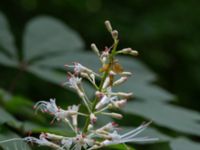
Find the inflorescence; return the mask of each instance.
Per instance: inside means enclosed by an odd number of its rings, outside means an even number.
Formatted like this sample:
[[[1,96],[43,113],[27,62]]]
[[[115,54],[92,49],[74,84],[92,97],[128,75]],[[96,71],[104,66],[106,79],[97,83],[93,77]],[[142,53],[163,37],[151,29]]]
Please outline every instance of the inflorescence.
[[[95,44],[91,44],[91,48],[97,55],[102,65],[98,73],[88,68],[77,62],[73,63],[73,65],[64,65],[67,67],[73,69],[73,71],[67,73],[67,81],[63,84],[69,87],[76,91],[78,95],[82,100],[83,104],[87,108],[87,113],[83,113],[79,111],[80,105],[74,105],[70,106],[69,105],[67,109],[63,109],[57,105],[55,99],[50,99],[50,101],[40,101],[35,104],[34,109],[37,111],[41,111],[50,114],[53,118],[51,122],[60,121],[65,122],[70,127],[74,134],[74,136],[67,137],[50,133],[41,133],[39,138],[29,136],[22,139],[13,139],[5,141],[0,142],[1,143],[10,141],[15,140],[22,140],[27,142],[34,143],[40,146],[47,146],[59,150],[79,150],[84,149],[89,150],[98,149],[106,146],[131,142],[137,143],[140,142],[149,142],[156,141],[158,138],[138,137],[138,133],[139,134],[148,127],[149,123],[143,124],[133,130],[123,134],[119,134],[119,129],[118,125],[114,122],[110,122],[99,128],[95,127],[99,115],[104,115],[119,119],[123,118],[122,114],[118,113],[112,112],[113,109],[119,109],[125,105],[130,97],[132,97],[132,93],[120,92],[113,92],[112,89],[116,86],[123,84],[128,78],[132,73],[125,71],[118,61],[115,56],[123,54],[129,54],[127,55],[137,56],[138,52],[130,48],[125,48],[121,50],[117,50],[118,42],[118,31],[112,29],[112,27],[109,21],[105,21],[106,28],[110,32],[114,42],[111,47],[107,47],[101,53]],[[86,94],[82,85],[82,79],[86,79],[92,84],[96,91],[94,94],[94,100],[90,100]],[[86,118],[85,125],[82,129],[78,126],[78,116],[82,116]]]

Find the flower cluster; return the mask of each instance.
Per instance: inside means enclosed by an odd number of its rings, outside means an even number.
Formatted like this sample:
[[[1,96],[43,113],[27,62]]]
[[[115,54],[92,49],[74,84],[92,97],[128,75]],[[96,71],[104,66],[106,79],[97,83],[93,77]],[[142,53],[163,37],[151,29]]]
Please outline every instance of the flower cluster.
[[[111,145],[132,142],[145,142],[154,141],[158,138],[138,137],[138,136],[142,131],[146,129],[149,123],[143,124],[135,129],[123,134],[119,134],[119,130],[118,125],[114,122],[110,122],[103,126],[98,129],[95,125],[100,115],[104,115],[119,119],[123,118],[122,114],[111,111],[114,109],[119,109],[125,105],[130,97],[132,97],[133,94],[129,92],[114,92],[113,89],[127,81],[128,77],[132,74],[129,72],[125,71],[116,58],[117,55],[126,54],[135,56],[139,55],[137,51],[130,48],[125,48],[121,50],[117,49],[119,40],[118,39],[118,32],[112,29],[112,27],[109,21],[106,21],[105,24],[108,31],[110,32],[114,42],[111,47],[106,47],[101,53],[95,44],[91,44],[92,50],[96,53],[99,58],[102,67],[96,72],[88,68],[77,62],[73,63],[73,65],[65,65],[69,69],[73,69],[73,72],[68,72],[67,76],[67,80],[64,84],[64,86],[67,86],[74,90],[78,94],[87,110],[86,114],[79,110],[80,105],[74,105],[70,106],[69,105],[67,109],[63,109],[57,105],[55,99],[50,99],[50,101],[40,101],[35,104],[34,108],[37,112],[39,110],[52,116],[52,123],[55,121],[61,121],[66,123],[72,130],[75,135],[67,137],[66,136],[58,135],[50,133],[41,133],[38,139],[30,136],[23,138],[24,141],[38,144],[40,146],[48,146],[54,149],[63,150],[80,150],[84,149],[91,150]],[[94,94],[95,99],[90,101],[82,85],[82,80],[87,79],[94,87],[96,91]],[[79,127],[78,120],[79,115],[85,117],[85,124],[84,128]]]

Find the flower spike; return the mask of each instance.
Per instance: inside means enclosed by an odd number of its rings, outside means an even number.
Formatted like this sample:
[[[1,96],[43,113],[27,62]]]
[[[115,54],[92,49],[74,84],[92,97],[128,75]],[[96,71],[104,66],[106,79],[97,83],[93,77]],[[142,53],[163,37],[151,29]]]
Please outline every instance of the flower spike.
[[[41,133],[38,139],[30,135],[24,138],[16,138],[8,140],[0,141],[0,144],[7,142],[22,140],[28,143],[34,143],[39,146],[46,146],[56,150],[92,150],[116,144],[153,142],[158,140],[157,138],[141,137],[138,135],[142,132],[149,126],[150,122],[139,126],[132,130],[122,134],[120,134],[121,130],[120,126],[114,122],[108,122],[100,127],[97,126],[99,120],[103,117],[107,116],[122,120],[123,116],[119,111],[114,113],[113,109],[119,109],[126,104],[128,99],[132,97],[133,93],[119,91],[115,91],[115,87],[120,85],[127,81],[129,76],[133,74],[132,73],[124,69],[116,58],[116,55],[126,54],[135,56],[139,53],[131,48],[126,48],[118,51],[118,47],[119,39],[117,30],[113,29],[111,24],[109,21],[105,21],[105,25],[113,40],[113,44],[109,47],[105,47],[104,51],[100,51],[95,44],[91,44],[91,47],[99,59],[102,66],[98,69],[100,73],[97,73],[91,69],[75,61],[72,65],[64,65],[74,70],[67,73],[67,81],[63,84],[76,91],[78,95],[84,103],[83,110],[86,108],[87,114],[80,112],[80,104],[76,104],[63,108],[57,106],[56,99],[51,99],[48,101],[39,101],[33,106],[36,111],[41,111],[50,115],[53,116],[52,125],[54,121],[58,121],[61,123],[66,123],[74,133],[67,136],[51,133]],[[82,83],[86,78],[95,90],[90,92],[94,94],[91,100],[87,94]],[[80,125],[79,116],[85,117],[85,124],[83,128]]]

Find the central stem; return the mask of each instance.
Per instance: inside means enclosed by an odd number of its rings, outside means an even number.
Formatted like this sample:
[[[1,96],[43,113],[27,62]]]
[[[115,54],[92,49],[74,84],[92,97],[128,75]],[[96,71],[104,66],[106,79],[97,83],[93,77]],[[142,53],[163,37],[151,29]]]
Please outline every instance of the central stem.
[[[107,77],[108,76],[112,66],[114,59],[115,54],[118,44],[118,40],[114,40],[114,42],[113,47],[109,56],[108,68],[104,73],[102,78],[100,82],[99,88],[99,92],[102,92],[103,88],[103,85]],[[87,117],[83,131],[85,133],[86,133],[91,120],[90,119],[90,115],[87,116],[89,117]],[[92,104],[92,107],[91,111],[93,112],[91,112],[92,114],[95,110],[95,108],[98,102],[98,97],[96,96]]]

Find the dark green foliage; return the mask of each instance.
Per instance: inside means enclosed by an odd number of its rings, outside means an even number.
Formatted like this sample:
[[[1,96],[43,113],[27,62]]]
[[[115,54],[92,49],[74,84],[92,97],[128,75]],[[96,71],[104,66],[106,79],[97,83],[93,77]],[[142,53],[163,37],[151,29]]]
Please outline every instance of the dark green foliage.
[[[192,140],[198,140],[200,135],[199,113],[173,104],[172,103],[197,109],[199,110],[198,91],[200,84],[199,58],[200,54],[199,47],[199,28],[200,22],[199,17],[200,13],[198,2],[177,0],[173,1],[137,1],[127,0],[127,1],[79,0],[75,1],[65,0],[56,1],[23,0],[19,2],[12,0],[0,2],[0,7],[7,15],[9,22],[3,14],[0,14],[0,49],[1,77],[0,86],[6,90],[12,92],[12,95],[8,95],[7,92],[2,92],[0,112],[0,126],[3,130],[0,135],[9,138],[12,136],[26,136],[30,129],[35,134],[42,131],[47,131],[61,133],[65,130],[65,134],[69,134],[66,128],[58,124],[56,128],[52,128],[49,124],[51,118],[47,119],[41,114],[35,115],[31,108],[35,101],[52,97],[57,97],[60,105],[64,105],[65,107],[73,101],[78,102],[78,98],[68,89],[64,89],[60,86],[65,80],[66,72],[63,64],[68,64],[74,61],[78,61],[89,67],[96,69],[98,64],[94,55],[86,50],[90,42],[97,41],[101,49],[110,43],[107,39],[107,35],[104,31],[102,22],[106,19],[110,19],[114,25],[120,32],[121,46],[132,46],[140,51],[140,58],[161,76],[158,77],[151,71],[144,66],[141,62],[132,58],[123,57],[119,58],[122,62],[124,68],[134,72],[134,75],[127,84],[119,88],[125,91],[134,91],[136,98],[127,105],[124,109],[124,113],[140,117],[144,120],[153,120],[152,128],[147,131],[149,136],[160,137],[160,142],[155,144],[141,146],[136,144],[136,149],[169,150],[198,150],[200,145]],[[85,40],[87,46],[85,48],[82,39],[78,34],[69,28],[68,28],[65,22],[79,32]],[[176,97],[154,84],[155,81],[177,95]],[[51,15],[63,20],[64,24],[57,19],[45,16],[33,18],[39,14]],[[128,126],[137,126],[134,120],[124,124]],[[88,94],[92,95],[90,86],[86,83]],[[12,144],[8,143],[8,148],[13,149]],[[117,146],[117,149],[124,149],[124,146]],[[21,142],[18,147],[20,150]]]

